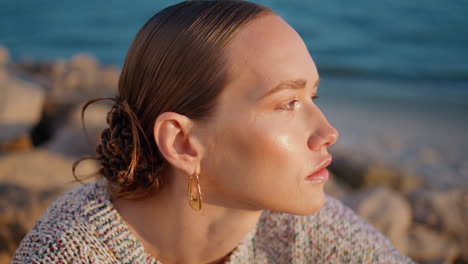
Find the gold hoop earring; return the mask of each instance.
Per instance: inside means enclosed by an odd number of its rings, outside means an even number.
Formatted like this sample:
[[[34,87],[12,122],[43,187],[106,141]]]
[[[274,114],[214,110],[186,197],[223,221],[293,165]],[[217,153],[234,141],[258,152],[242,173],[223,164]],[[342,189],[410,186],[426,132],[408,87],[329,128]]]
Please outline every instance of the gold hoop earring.
[[[187,196],[189,203],[189,204],[195,211],[199,211],[201,210],[202,202],[201,191],[199,181],[198,173],[194,172],[189,178],[187,188]],[[193,194],[193,185],[197,186],[196,187],[196,197],[194,198],[192,194]]]

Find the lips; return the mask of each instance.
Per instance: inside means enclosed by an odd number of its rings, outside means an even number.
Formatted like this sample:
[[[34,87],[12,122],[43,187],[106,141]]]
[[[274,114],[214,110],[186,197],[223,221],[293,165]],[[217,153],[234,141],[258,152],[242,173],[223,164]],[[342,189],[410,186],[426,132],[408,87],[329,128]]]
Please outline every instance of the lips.
[[[333,157],[329,156],[327,158],[323,160],[323,161],[319,166],[319,167],[314,170],[314,172],[306,177],[306,181],[312,182],[315,183],[323,183],[327,181],[329,176],[328,170],[325,168],[332,163],[332,158]]]

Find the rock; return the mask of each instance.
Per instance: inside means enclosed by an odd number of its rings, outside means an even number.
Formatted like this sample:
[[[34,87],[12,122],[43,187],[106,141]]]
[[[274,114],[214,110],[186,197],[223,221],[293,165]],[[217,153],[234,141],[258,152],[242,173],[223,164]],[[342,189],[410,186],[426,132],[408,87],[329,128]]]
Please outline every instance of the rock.
[[[65,158],[61,156],[42,149],[37,149],[27,152],[15,152],[0,158],[0,257],[8,260],[3,263],[9,263],[9,259],[21,240],[46,207],[56,198],[62,193],[71,187],[79,185],[72,175],[72,168],[73,160]],[[78,176],[91,174],[97,172],[97,165],[93,162],[84,162],[77,169]]]
[[[395,188],[397,188],[401,177],[401,172],[396,169],[392,167],[383,165],[384,164],[378,164],[374,163],[370,164],[368,168],[364,174],[363,185],[365,187],[377,185],[383,185]]]
[[[440,231],[456,234],[463,230],[468,231],[468,229],[463,228],[467,225],[465,220],[468,219],[468,188],[458,188],[460,189],[442,190],[423,190],[413,193],[410,197],[410,201],[413,208],[415,220],[433,227]]]
[[[404,194],[407,194],[416,190],[424,187],[427,181],[423,180],[423,177],[417,175],[415,169],[411,167],[402,167],[401,172],[402,173],[400,178],[399,181],[398,187],[396,189]]]
[[[91,89],[95,88],[97,82],[98,68],[98,64],[95,58],[89,55],[85,54],[79,54],[72,57],[68,65],[68,74],[64,76],[65,78],[63,83],[65,84],[64,89],[75,89],[79,86],[82,91],[87,91]]]
[[[110,106],[103,103],[95,103],[88,107],[85,113],[84,120],[86,128],[86,135],[83,130],[81,116],[81,112],[82,106],[76,107],[72,112],[69,119],[66,123],[66,125],[59,129],[56,135],[44,146],[50,151],[74,158],[78,158],[85,155],[94,155],[97,144],[100,143],[100,136],[103,129],[107,126],[106,121],[107,112],[110,110]]]
[[[52,153],[42,149],[37,149],[27,152],[18,152],[7,155],[0,158],[0,182],[6,184],[12,184],[33,190],[43,190],[57,187],[68,189],[79,184],[75,180],[72,174],[72,165],[74,160],[66,158],[58,154]],[[82,175],[87,175],[97,172],[97,163],[89,161],[90,162],[83,162],[78,169],[77,174]]]
[[[18,74],[26,76],[35,82],[47,88],[47,96],[62,104],[66,104],[77,105],[89,99],[97,97],[106,97],[115,95],[117,91],[117,87],[120,71],[114,67],[104,67],[100,65],[94,57],[83,53],[76,55],[69,60],[58,60],[54,62],[46,61],[35,61],[31,60],[19,62],[12,66],[12,70]]]
[[[411,210],[409,203],[398,193],[384,186],[376,186],[354,193],[343,200],[347,205],[353,209],[362,217],[373,225],[390,239],[396,248],[405,254],[407,251],[407,235],[408,229],[411,223]]]
[[[49,204],[55,198],[66,190],[78,185],[72,173],[72,166],[75,160],[85,154],[94,154],[95,146],[104,127],[109,105],[100,103],[91,105],[88,109],[85,118],[86,127],[90,136],[91,145],[83,133],[81,125],[81,108],[79,104],[93,97],[113,96],[116,91],[120,71],[113,67],[101,67],[93,57],[86,55],[77,55],[69,61],[59,61],[55,63],[28,61],[8,66],[10,71],[16,74],[13,78],[7,71],[6,66],[9,62],[8,52],[0,46],[0,252],[0,263],[8,263],[15,248],[37,218]],[[83,161],[77,168],[77,178],[84,179],[98,171],[98,163],[94,161]],[[33,81],[19,80],[20,75]]]
[[[14,139],[6,143],[0,143],[0,153],[2,152],[6,153],[20,151],[24,151],[29,150],[33,148],[33,144],[30,136],[26,134],[22,134],[20,135]]]
[[[82,53],[81,53],[72,57],[69,63],[69,69],[72,71],[78,71],[87,74],[84,81],[85,83],[90,80],[92,84],[96,80],[92,80],[99,67],[97,60],[92,56],[88,54]]]
[[[104,97],[114,95],[116,92],[117,84],[119,76],[119,72],[114,67],[101,68],[95,58],[86,54],[78,54],[72,58],[69,62],[61,60],[55,62],[52,68],[50,78],[51,87],[50,94],[54,97],[59,98],[60,101],[73,102],[81,102],[87,99],[98,97]]]
[[[101,70],[100,74],[100,78],[99,78],[101,86],[105,87],[106,90],[116,91],[117,90],[120,73],[120,70],[114,67],[106,67]]]
[[[411,205],[413,210],[414,218],[417,223],[421,223],[436,231],[447,235],[462,248],[468,249],[468,227],[466,224],[468,217],[468,187],[461,187],[456,189],[444,190],[420,190],[422,191],[412,193],[409,197]],[[462,258],[466,261],[468,261],[468,250],[464,250],[462,253]]]
[[[384,185],[405,193],[407,193],[419,188],[424,184],[423,180],[419,177],[410,168],[401,168],[376,159],[376,158],[364,153],[360,153],[357,156],[354,152],[342,150],[333,152],[333,161],[330,166],[330,170],[334,172],[338,178],[355,189],[364,188],[377,185]]]
[[[413,259],[419,262],[434,261],[441,263],[455,263],[455,259],[460,255],[460,247],[458,246],[452,241],[445,236],[430,229],[423,225],[417,224],[412,226],[410,231],[409,238],[408,249],[407,254]]]
[[[49,77],[50,76],[52,67],[50,62],[46,61],[35,61],[31,59],[23,59],[19,62],[11,65],[11,70],[16,74],[33,82],[42,85],[40,86],[48,87]]]
[[[35,126],[31,132],[31,138],[35,146],[42,146],[52,139],[60,128],[64,126],[69,118],[70,114],[75,105],[64,102],[59,101],[49,96],[45,98],[43,106],[42,115],[39,123]]]
[[[5,143],[16,138],[20,135],[29,133],[31,129],[39,120],[41,116],[43,102],[44,100],[44,92],[41,87],[33,83],[10,77],[4,80],[0,80],[0,143]]]
[[[419,188],[423,185],[422,179],[416,176],[408,170],[406,171],[399,169],[393,166],[386,165],[381,163],[371,163],[365,172],[363,178],[362,186],[365,187],[377,185],[384,185],[400,191],[406,193],[415,190]]]

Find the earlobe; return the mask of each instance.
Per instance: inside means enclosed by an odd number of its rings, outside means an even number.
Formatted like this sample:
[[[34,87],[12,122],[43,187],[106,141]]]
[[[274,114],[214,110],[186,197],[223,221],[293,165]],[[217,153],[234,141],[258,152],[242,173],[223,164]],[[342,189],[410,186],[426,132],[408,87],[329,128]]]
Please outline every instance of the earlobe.
[[[164,112],[158,116],[155,122],[153,132],[154,139],[161,153],[165,159],[175,167],[183,171],[188,175],[192,174],[194,170],[198,168],[201,160],[201,155],[202,151],[195,136],[192,132],[193,125],[193,121],[184,115],[172,112]]]

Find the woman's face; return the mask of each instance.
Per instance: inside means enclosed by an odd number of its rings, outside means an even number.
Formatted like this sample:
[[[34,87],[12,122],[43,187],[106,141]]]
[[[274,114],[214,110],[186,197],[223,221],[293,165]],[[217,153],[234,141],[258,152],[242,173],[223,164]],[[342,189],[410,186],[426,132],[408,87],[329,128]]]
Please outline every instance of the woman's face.
[[[206,151],[200,169],[200,183],[204,202],[230,207],[254,210],[267,209],[294,214],[310,214],[320,209],[324,202],[324,183],[314,183],[306,180],[307,176],[316,171],[323,163],[331,158],[327,151],[327,147],[335,142],[338,136],[337,130],[331,126],[311,98],[316,95],[319,78],[316,67],[302,39],[289,25],[276,15],[267,15],[257,19],[241,30],[227,47],[228,53],[227,65],[230,81],[221,94],[213,120],[203,128]],[[275,93],[271,91],[279,87]]]

